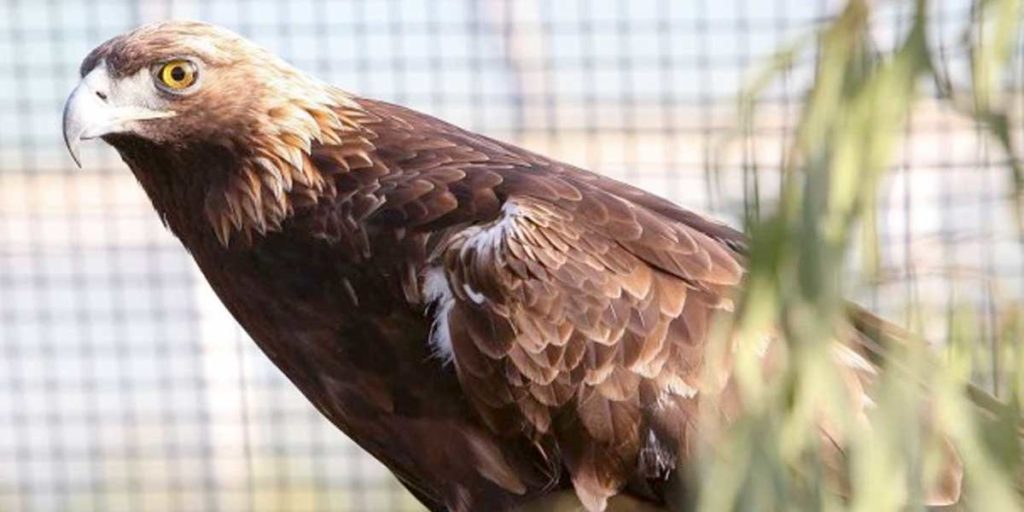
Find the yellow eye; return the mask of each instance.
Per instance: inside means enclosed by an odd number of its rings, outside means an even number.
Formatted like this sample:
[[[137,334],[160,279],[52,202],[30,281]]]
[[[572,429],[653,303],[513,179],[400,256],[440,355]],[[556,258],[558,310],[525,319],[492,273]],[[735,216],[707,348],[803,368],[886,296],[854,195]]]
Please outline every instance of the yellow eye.
[[[193,63],[186,60],[174,60],[163,65],[158,74],[160,80],[165,87],[173,91],[180,91],[194,84],[198,76],[198,71],[196,67]]]

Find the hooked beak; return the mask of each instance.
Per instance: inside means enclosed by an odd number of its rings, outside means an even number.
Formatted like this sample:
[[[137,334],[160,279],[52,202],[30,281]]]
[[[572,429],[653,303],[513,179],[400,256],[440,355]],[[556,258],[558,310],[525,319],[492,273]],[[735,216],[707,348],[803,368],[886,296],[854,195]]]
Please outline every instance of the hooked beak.
[[[157,111],[134,105],[121,105],[115,89],[104,64],[101,64],[84,77],[65,102],[63,113],[63,135],[68,151],[78,167],[81,167],[79,152],[81,141],[101,137],[109,134],[131,132],[133,122],[175,116],[173,112]]]

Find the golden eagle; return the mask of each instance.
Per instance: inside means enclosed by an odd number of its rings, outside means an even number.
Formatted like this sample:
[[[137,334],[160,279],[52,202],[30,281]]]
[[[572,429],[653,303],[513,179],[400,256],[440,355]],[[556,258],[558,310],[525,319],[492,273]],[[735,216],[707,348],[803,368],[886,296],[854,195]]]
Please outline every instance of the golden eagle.
[[[389,468],[429,509],[458,511],[514,509],[551,493],[572,489],[589,511],[600,511],[619,493],[656,506],[678,499],[670,477],[687,466],[698,440],[697,405],[711,392],[727,409],[734,386],[726,375],[716,387],[701,383],[709,325],[714,315],[727,314],[744,275],[744,235],[634,187],[466,130],[403,107],[356,96],[311,78],[230,31],[197,22],[161,22],[113,38],[93,50],[81,64],[81,82],[66,101],[63,133],[74,158],[81,140],[101,138],[119,151],[171,231],[182,241],[226,307],[276,365],[328,419]],[[859,399],[875,371],[854,333],[835,345],[835,365]],[[959,493],[959,471],[954,467],[942,484],[945,501]],[[822,440],[835,443],[827,426],[823,421]]]

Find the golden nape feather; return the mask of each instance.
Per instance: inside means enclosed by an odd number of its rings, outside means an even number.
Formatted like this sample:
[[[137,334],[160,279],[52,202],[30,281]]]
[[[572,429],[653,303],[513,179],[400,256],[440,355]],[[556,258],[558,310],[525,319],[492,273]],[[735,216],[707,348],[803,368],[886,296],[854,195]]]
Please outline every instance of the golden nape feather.
[[[294,213],[295,209],[316,204],[323,198],[335,198],[334,174],[372,166],[370,154],[374,147],[359,130],[360,124],[357,120],[364,114],[340,92],[332,91],[317,102],[281,97],[281,105],[267,107],[267,117],[251,137],[250,154],[224,185],[220,194],[209,194],[203,211],[223,246],[229,246],[233,234],[241,237],[244,244],[250,243],[254,235],[280,230],[284,221]],[[312,161],[312,147],[332,148],[317,155],[326,162],[320,163]]]
[[[702,403],[723,404],[722,417],[736,414],[729,374],[710,385],[702,381],[710,325],[717,315],[729,315],[744,273],[744,235],[636,188],[457,127],[409,109],[348,94],[310,78],[234,33],[197,22],[166,22],[140,28],[106,42],[91,53],[82,65],[82,81],[65,108],[65,135],[74,153],[80,140],[99,136],[118,150],[171,230],[181,239],[223,303],[269,357],[328,419],[384,464],[431,510],[510,510],[574,494],[589,511],[603,511],[610,499],[653,507],[682,506],[692,495],[680,478],[700,438],[697,416]],[[835,371],[847,375],[851,396],[867,393],[875,370],[867,354],[852,344],[862,333],[836,341]],[[958,463],[953,455],[950,475],[936,502],[954,501],[959,493]],[[187,66],[189,83],[161,83],[167,65]],[[842,466],[841,442],[823,425],[823,443],[835,444],[836,469]],[[782,349],[766,347],[766,365]]]

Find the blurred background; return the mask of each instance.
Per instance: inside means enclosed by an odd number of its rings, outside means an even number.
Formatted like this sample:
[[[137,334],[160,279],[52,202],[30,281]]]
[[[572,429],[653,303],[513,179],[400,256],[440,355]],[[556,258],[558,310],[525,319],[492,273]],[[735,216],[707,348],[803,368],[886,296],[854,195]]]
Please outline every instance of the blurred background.
[[[842,5],[836,0],[313,0],[278,2],[259,0],[3,0],[0,4],[0,511],[327,510],[421,510],[387,472],[322,418],[243,334],[213,295],[184,250],[161,225],[134,179],[112,150],[95,143],[84,149],[84,170],[75,169],[62,144],[60,124],[62,102],[77,81],[79,61],[97,44],[139,24],[167,18],[193,18],[224,25],[260,43],[304,70],[352,92],[410,106],[482,133],[615,177],[740,226],[774,204],[785,152],[815,70],[815,51],[804,52],[765,89],[753,123],[739,127],[736,98],[779,49],[827,23]],[[926,86],[881,189],[872,223],[878,236],[875,272],[852,280],[849,292],[863,304],[921,332],[940,348],[950,336],[950,314],[971,318],[966,335],[977,354],[974,375],[996,393],[1005,331],[1020,322],[1024,292],[1024,254],[1005,154],[977,122],[935,99],[936,88]],[[935,60],[952,83],[967,80],[971,57],[959,39],[973,12],[971,0],[939,0],[928,9],[928,36]],[[906,1],[880,5],[871,21],[873,43],[884,49],[896,43],[910,24]],[[1024,115],[1024,36],[1015,35],[1006,90],[1017,127]],[[1020,130],[1010,132],[1019,147],[1024,143]]]

